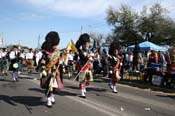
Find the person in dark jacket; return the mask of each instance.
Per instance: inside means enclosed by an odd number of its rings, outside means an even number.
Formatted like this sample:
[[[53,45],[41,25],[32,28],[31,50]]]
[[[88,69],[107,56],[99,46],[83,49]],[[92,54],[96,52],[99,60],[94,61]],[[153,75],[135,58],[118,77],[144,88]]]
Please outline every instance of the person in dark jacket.
[[[121,47],[119,42],[117,41],[113,41],[110,46],[109,51],[109,58],[108,56],[109,64],[109,78],[111,78],[111,82],[108,84],[111,89],[112,89],[113,93],[118,93],[116,86],[116,84],[121,78],[119,73],[120,71],[121,60],[121,56],[119,54],[121,50]]]
[[[80,36],[77,42],[76,43],[76,47],[78,51],[78,55],[80,59],[79,62],[80,60],[80,65],[81,69],[79,73],[79,83],[80,81],[79,85],[81,92],[81,96],[79,97],[83,98],[86,98],[86,85],[87,87],[90,83],[88,82],[93,81],[92,73],[91,68],[92,63],[93,59],[92,60],[93,55],[90,51],[89,49],[90,45],[90,36],[86,33],[85,33],[81,35]]]
[[[57,49],[58,43],[59,45],[60,39],[58,33],[54,31],[51,31],[46,35],[45,40],[42,45],[42,48],[43,54],[39,64],[42,70],[41,71],[41,78],[45,78],[47,79],[45,89],[46,89],[45,94],[47,98],[47,106],[50,107],[55,103],[55,99],[54,97],[55,95],[58,91],[60,84],[59,86],[60,79],[59,64],[60,54],[61,52]]]

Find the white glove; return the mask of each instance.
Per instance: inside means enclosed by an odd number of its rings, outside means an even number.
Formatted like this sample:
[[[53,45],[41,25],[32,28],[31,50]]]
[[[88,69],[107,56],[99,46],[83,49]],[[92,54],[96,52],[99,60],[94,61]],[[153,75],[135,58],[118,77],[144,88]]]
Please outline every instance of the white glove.
[[[63,61],[61,60],[59,60],[59,64],[63,64]]]
[[[113,73],[111,69],[109,72],[109,74],[112,74]]]
[[[90,59],[88,60],[93,61],[93,58],[91,57],[88,58]]]
[[[124,63],[120,63],[120,66],[124,65],[122,64]]]
[[[43,69],[42,74],[43,76],[47,76],[47,72],[44,70]]]

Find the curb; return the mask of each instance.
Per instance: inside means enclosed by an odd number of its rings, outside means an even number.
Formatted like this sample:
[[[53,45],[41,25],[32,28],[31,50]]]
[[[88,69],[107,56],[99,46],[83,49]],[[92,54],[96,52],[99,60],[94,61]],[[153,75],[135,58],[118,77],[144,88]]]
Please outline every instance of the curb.
[[[165,88],[157,86],[145,84],[135,83],[137,82],[133,82],[129,81],[131,82],[123,81],[121,81],[118,83],[128,85],[133,87],[137,87],[141,89],[151,89],[152,91],[156,91],[168,93],[175,93],[175,89],[171,88]]]
[[[153,91],[157,91],[167,93],[175,93],[175,87],[174,89],[172,88],[166,88],[153,85],[141,83],[131,81],[133,80],[128,81],[123,80],[119,81],[119,84],[127,85],[131,87],[137,87],[141,89],[151,89]],[[98,78],[102,78],[106,80],[111,80],[109,78],[105,77],[95,77]]]

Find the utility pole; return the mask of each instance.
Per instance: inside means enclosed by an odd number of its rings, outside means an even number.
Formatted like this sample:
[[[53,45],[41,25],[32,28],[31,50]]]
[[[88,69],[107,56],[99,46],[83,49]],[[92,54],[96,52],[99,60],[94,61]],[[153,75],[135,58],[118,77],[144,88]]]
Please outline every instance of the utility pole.
[[[20,47],[20,41],[19,39],[18,44]]]
[[[2,31],[2,35],[0,37],[0,43],[1,47],[4,47],[4,42],[3,33]]]
[[[36,48],[40,49],[40,34],[38,37],[38,47]]]
[[[20,43],[21,45],[20,40],[18,40],[18,46],[17,44],[18,50],[21,50],[21,46]]]
[[[83,28],[82,24],[81,27],[81,33],[82,35]]]

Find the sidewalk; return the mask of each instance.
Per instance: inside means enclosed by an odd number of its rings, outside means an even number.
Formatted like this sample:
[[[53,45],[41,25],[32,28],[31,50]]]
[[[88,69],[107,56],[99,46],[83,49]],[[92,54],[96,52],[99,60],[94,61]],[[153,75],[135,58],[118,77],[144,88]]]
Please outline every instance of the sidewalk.
[[[147,83],[147,84],[140,80],[123,80],[119,81],[119,84],[127,85],[131,87],[136,87],[142,89],[149,89],[153,91],[158,91],[168,93],[175,93],[175,88],[173,89],[174,88],[161,87],[153,85]],[[110,78],[106,77],[98,76],[94,78],[100,78],[107,82],[109,82]]]
[[[144,84],[146,83],[131,80],[129,81],[123,80],[118,83],[128,85],[133,87],[137,87],[141,89],[149,89],[153,91],[158,91],[168,93],[175,93],[175,87],[174,89],[172,88],[162,87],[149,84]]]

